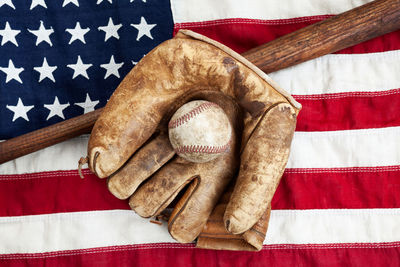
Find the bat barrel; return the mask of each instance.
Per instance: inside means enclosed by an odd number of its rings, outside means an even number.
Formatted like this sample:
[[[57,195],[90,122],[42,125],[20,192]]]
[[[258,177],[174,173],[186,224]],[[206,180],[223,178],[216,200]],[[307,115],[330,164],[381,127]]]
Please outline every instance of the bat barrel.
[[[357,44],[387,33],[400,29],[400,0],[377,0],[364,5],[301,29],[243,53],[246,58],[265,72],[269,73],[301,63],[311,59],[331,53]]]

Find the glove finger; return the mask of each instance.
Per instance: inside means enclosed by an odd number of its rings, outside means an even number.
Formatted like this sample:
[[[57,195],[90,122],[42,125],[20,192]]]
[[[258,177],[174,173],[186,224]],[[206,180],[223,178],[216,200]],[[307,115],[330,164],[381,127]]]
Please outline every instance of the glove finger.
[[[254,225],[264,213],[274,194],[284,170],[288,159],[291,143],[296,123],[296,112],[290,104],[282,103],[271,108],[264,116],[251,135],[249,140],[241,155],[241,161],[240,170],[234,190],[224,216],[224,222],[227,230],[235,234],[243,233]]]
[[[173,149],[166,134],[161,134],[151,141],[134,154],[130,160],[118,171],[108,179],[108,189],[113,195],[120,199],[126,199],[132,195],[143,181],[152,175],[172,158],[175,154]]]
[[[235,173],[234,163],[235,159],[233,153],[224,157],[217,158],[216,160],[205,164],[201,174],[190,184],[184,195],[180,198],[173,211],[169,219],[168,228],[170,233],[173,238],[182,243],[187,243],[193,241],[200,233],[207,221],[207,220],[227,185]]]
[[[197,169],[195,163],[190,163],[178,157],[177,157],[162,168],[136,190],[130,198],[129,203],[130,207],[138,214],[143,217],[151,217],[157,215],[169,205],[180,191],[192,180],[197,177]]]

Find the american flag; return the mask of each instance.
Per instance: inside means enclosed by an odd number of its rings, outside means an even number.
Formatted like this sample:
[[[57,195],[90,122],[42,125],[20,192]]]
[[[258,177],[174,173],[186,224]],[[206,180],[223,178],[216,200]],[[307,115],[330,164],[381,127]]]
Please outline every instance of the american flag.
[[[269,75],[303,105],[293,142],[291,155],[283,178],[273,199],[271,221],[263,249],[259,253],[204,250],[195,248],[193,244],[179,244],[170,237],[166,228],[150,223],[130,210],[127,202],[118,200],[107,191],[106,182],[83,170],[87,179],[81,180],[76,170],[79,157],[86,155],[88,136],[82,136],[0,165],[0,264],[6,266],[44,265],[53,266],[193,266],[400,266],[400,30],[341,51]],[[170,38],[180,29],[189,29],[220,41],[240,53],[266,42],[370,1],[366,0],[305,1],[289,0],[218,1],[174,0],[0,0],[0,139],[5,140],[102,107],[123,78],[145,54],[161,42]]]

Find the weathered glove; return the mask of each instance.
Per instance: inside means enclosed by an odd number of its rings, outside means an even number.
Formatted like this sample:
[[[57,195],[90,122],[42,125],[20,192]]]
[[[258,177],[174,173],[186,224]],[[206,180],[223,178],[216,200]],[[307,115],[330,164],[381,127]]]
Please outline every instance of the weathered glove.
[[[159,45],[140,61],[126,77],[113,94],[93,129],[88,146],[89,167],[100,178],[111,176],[108,185],[111,192],[120,199],[130,198],[130,206],[141,216],[150,217],[161,213],[173,200],[186,185],[187,188],[177,203],[169,219],[169,231],[174,238],[181,242],[191,242],[199,235],[217,202],[231,178],[236,177],[235,187],[225,210],[222,224],[231,233],[249,242],[247,232],[255,232],[258,224],[263,225],[261,232],[266,228],[268,217],[266,212],[286,165],[296,121],[296,116],[301,106],[288,94],[281,89],[265,74],[238,54],[226,47],[201,35],[188,31],[181,31],[174,38]],[[190,163],[176,156],[169,144],[166,133],[168,120],[181,105],[192,99],[206,99],[222,106],[232,123],[235,137],[230,151],[223,156],[207,163]],[[261,249],[263,239],[251,245],[254,249]],[[228,249],[249,249],[242,246],[231,245]],[[208,248],[224,248],[219,245],[213,246],[203,242]],[[213,215],[222,213],[215,208]]]

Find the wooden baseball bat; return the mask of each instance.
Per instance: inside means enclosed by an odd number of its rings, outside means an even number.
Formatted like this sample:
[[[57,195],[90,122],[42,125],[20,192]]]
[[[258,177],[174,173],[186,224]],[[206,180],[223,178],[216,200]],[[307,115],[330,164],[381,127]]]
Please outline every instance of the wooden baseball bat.
[[[346,48],[390,32],[400,29],[400,0],[377,0],[296,31],[241,54],[265,72],[268,73],[298,64],[302,62]],[[88,113],[8,140],[0,143],[0,164],[8,161],[80,135],[90,132],[102,109],[99,109]]]

